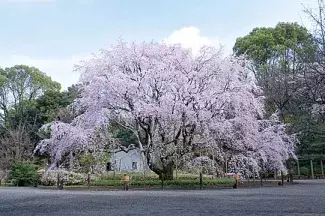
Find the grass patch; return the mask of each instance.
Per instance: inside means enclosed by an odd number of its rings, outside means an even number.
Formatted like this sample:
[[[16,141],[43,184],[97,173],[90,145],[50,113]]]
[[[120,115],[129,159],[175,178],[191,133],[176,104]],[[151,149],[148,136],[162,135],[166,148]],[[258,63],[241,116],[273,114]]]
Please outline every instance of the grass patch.
[[[128,174],[133,180],[158,180],[159,178],[159,176],[153,172],[147,172],[144,174],[145,173],[133,172],[135,173],[130,172],[126,174]],[[119,180],[123,178],[124,173],[115,173],[111,172],[109,173],[100,175],[96,175],[96,179],[103,180]],[[190,179],[194,180],[199,179],[199,174],[198,174],[179,172],[177,176],[177,179],[180,180],[186,180]],[[212,176],[210,175],[203,175],[203,179],[212,179]],[[176,178],[176,174],[174,172],[174,178]]]
[[[193,186],[198,185],[200,184],[199,179],[180,179],[176,180],[165,180],[164,183],[165,186]],[[161,186],[161,181],[158,179],[149,179],[143,180],[135,179],[130,182],[131,187],[132,186]],[[224,184],[231,184],[235,183],[233,179],[204,179],[202,183],[206,186],[214,186]],[[109,179],[104,180],[102,179],[103,180],[98,180],[91,182],[91,186],[121,186],[122,184],[123,183],[119,180],[115,180]]]
[[[150,172],[145,174],[143,173],[127,173],[131,178],[130,186],[147,187],[161,186],[161,181],[158,176],[158,175],[152,172]],[[178,173],[177,179],[171,180],[164,180],[164,186],[178,186],[183,187],[199,186],[200,184],[199,178],[199,174],[184,173]],[[104,186],[114,187],[118,187],[122,186],[121,180],[124,174],[124,173],[110,173],[98,176],[91,182],[91,186],[106,187]],[[202,182],[204,186],[213,186],[229,184],[234,184],[234,180],[231,178],[214,178],[213,180],[211,176],[203,175],[203,182]],[[175,173],[173,177],[176,177]]]

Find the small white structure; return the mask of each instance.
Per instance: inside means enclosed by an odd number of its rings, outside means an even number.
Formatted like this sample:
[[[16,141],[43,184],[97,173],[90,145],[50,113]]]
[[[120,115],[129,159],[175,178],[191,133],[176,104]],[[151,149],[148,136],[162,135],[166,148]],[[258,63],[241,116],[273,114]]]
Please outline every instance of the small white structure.
[[[111,166],[111,170],[114,170],[118,172],[140,172],[148,169],[146,162],[142,159],[140,151],[138,148],[133,148],[129,149],[129,148],[124,150],[120,149],[116,149],[112,154],[110,158]]]

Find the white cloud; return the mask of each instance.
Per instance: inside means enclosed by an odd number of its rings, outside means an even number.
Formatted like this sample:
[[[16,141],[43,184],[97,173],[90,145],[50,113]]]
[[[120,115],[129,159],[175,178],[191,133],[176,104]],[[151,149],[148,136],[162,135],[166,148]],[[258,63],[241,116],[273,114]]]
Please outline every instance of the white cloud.
[[[25,55],[17,54],[0,53],[0,67],[9,67],[13,66],[17,64],[23,64],[36,67],[50,76],[54,80],[61,83],[63,89],[65,89],[73,84],[77,83],[80,77],[78,73],[73,71],[74,65],[79,63],[80,61],[88,59],[91,57],[91,54],[79,54],[68,57],[40,58],[36,58]],[[197,53],[200,48],[205,45],[210,45],[220,47],[221,42],[217,38],[209,38],[201,35],[199,29],[195,27],[184,27],[174,32],[169,36],[163,40],[168,44],[180,43],[183,47],[192,49],[193,53]],[[229,54],[229,50],[226,44],[222,44],[225,45],[224,54]]]
[[[217,37],[213,38],[209,38],[201,35],[200,30],[197,28],[192,26],[190,27],[183,27],[180,29],[175,31],[169,36],[163,40],[166,44],[180,44],[185,48],[190,48],[194,54],[198,53],[198,52],[202,46],[214,46],[218,48],[223,47],[224,54],[228,54],[229,52],[229,48],[227,44],[223,44]]]
[[[73,84],[77,83],[79,80],[79,74],[73,71],[74,65],[79,63],[80,61],[88,59],[91,55],[85,55],[81,54],[79,55],[75,55],[68,58],[61,58],[43,59],[33,58],[26,56],[22,55],[0,56],[0,67],[10,67],[19,64],[24,64],[29,66],[33,66],[39,69],[44,72],[54,80],[61,83],[63,89],[66,89]]]

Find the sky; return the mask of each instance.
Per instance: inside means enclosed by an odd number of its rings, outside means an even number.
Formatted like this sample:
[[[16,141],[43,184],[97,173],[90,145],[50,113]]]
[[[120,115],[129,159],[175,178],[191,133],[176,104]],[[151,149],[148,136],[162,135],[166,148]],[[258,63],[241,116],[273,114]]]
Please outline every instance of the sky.
[[[127,41],[141,42],[146,41],[164,41],[168,43],[180,43],[187,48],[191,48],[194,52],[204,45],[223,46],[225,53],[230,53],[236,39],[249,33],[253,28],[266,26],[271,28],[281,21],[288,22],[297,22],[306,26],[306,16],[303,12],[302,2],[307,7],[314,6],[314,0],[180,0],[35,0],[0,0],[0,68],[9,67],[18,64],[25,64],[36,67],[51,76],[53,80],[61,82],[63,89],[79,81],[79,74],[73,71],[73,66],[82,60],[89,58],[92,53],[97,53],[101,49],[109,49],[110,45],[116,44],[119,37]]]

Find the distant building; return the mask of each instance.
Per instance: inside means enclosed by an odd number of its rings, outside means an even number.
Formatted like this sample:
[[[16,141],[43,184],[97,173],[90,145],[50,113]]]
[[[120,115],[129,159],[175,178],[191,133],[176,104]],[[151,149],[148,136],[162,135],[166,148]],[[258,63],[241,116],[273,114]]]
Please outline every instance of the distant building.
[[[148,167],[146,163],[141,157],[140,150],[137,148],[133,148],[129,149],[129,148],[125,150],[117,149],[111,153],[110,162],[107,169],[112,171],[114,170],[118,172],[140,172],[148,169]]]

